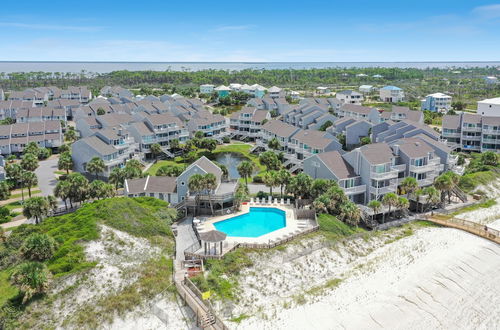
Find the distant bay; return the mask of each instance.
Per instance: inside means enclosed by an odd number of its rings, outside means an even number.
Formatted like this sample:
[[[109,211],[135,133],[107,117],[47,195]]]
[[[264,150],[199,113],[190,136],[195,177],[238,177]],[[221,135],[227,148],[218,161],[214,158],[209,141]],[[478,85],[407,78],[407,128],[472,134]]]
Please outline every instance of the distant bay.
[[[138,71],[145,71],[149,70],[158,71],[195,71],[211,69],[237,71],[247,69],[264,69],[268,70],[273,69],[309,69],[316,68],[320,69],[329,68],[374,68],[378,67],[389,68],[415,68],[419,69],[434,68],[446,69],[451,68],[500,67],[500,61],[492,62],[24,62],[0,61],[0,72],[8,73],[17,72],[51,72],[78,73],[83,70],[88,72],[97,73],[106,73],[119,70]]]

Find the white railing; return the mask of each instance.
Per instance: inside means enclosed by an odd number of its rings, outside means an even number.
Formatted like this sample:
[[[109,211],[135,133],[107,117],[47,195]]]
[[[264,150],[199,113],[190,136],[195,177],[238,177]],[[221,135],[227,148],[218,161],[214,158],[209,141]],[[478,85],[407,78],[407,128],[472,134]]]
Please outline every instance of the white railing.
[[[437,170],[439,166],[435,164],[425,164],[427,165],[418,166],[414,165],[410,165],[410,171],[416,173],[421,173],[426,172],[433,171]]]
[[[350,195],[362,193],[366,192],[366,185],[357,185],[359,186],[348,187],[350,188],[341,187],[344,191],[346,195]]]
[[[484,143],[500,144],[500,139],[499,139],[483,138],[482,141]]]
[[[391,169],[399,172],[402,171],[406,170],[406,164],[400,164],[398,165],[391,165]]]
[[[434,179],[432,178],[428,178],[421,180],[417,180],[417,182],[420,187],[425,186],[432,185],[434,181]]]
[[[388,179],[397,178],[399,170],[391,170],[389,171],[380,173],[371,171],[371,178],[377,180],[383,180]]]
[[[371,193],[377,196],[380,195],[396,191],[396,185],[394,184],[390,184],[390,185],[383,187],[378,188],[370,186],[370,193]]]
[[[481,140],[481,136],[474,136],[466,135],[462,135],[462,139],[475,141],[479,141]]]

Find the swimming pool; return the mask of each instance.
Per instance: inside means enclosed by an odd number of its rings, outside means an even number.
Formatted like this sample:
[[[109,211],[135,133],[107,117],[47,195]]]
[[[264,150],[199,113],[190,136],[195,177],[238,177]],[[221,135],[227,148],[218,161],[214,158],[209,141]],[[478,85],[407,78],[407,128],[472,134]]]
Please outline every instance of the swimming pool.
[[[268,208],[250,207],[249,213],[247,213],[221,221],[214,223],[216,230],[226,233],[228,236],[241,237],[258,237],[282,228],[286,227],[286,215],[285,211],[275,208]]]

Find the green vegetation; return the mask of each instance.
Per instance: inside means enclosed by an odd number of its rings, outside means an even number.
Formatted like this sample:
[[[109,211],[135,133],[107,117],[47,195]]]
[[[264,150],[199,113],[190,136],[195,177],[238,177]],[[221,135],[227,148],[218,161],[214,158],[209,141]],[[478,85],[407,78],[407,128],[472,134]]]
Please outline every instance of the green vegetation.
[[[317,220],[320,227],[320,233],[324,235],[327,239],[338,239],[350,236],[356,233],[365,231],[363,229],[359,228],[352,227],[343,222],[339,220],[333,215],[323,213],[318,215]]]
[[[499,173],[492,171],[481,171],[483,172],[478,172],[466,174],[460,177],[459,188],[466,192],[471,192],[479,186],[482,185],[487,185],[495,181],[500,177]]]
[[[241,270],[247,267],[251,267],[253,263],[248,254],[251,250],[243,249],[236,249],[238,250],[226,254],[222,260],[208,260],[205,265],[207,270],[206,275],[199,275],[192,278],[193,281],[202,292],[211,290],[215,295],[215,299],[224,300],[233,300],[236,298],[235,293],[238,283],[237,278]]]
[[[21,301],[16,289],[13,285],[17,283],[23,291],[22,296],[26,303],[31,296],[43,293],[51,277],[58,278],[94,267],[96,263],[87,260],[82,243],[98,239],[100,235],[99,224],[103,224],[135,236],[149,239],[151,243],[164,249],[163,256],[173,253],[173,237],[169,225],[176,217],[176,211],[167,207],[167,203],[153,198],[142,197],[140,198],[113,198],[96,201],[84,205],[76,212],[57,217],[50,217],[37,225],[22,225],[13,230],[11,234],[0,246],[0,308],[7,305],[11,309],[22,313]],[[171,260],[162,257],[157,260],[145,260],[143,265],[138,269],[139,280],[129,287],[124,288],[116,297],[104,298],[91,307],[97,314],[85,314],[87,323],[95,316],[97,323],[99,318],[112,317],[114,311],[123,311],[137,306],[137,299],[144,297],[150,298],[170,285]],[[26,263],[26,258],[43,261]],[[8,278],[15,270],[16,278]],[[41,281],[43,273],[47,281]],[[33,283],[33,286],[26,286],[26,283]],[[0,312],[0,319],[6,316]],[[49,297],[48,301],[56,297]],[[83,317],[83,313],[76,318]]]
[[[484,208],[488,208],[493,206],[497,204],[496,200],[494,199],[489,199],[485,201],[480,203],[471,205],[460,209],[450,214],[452,216],[456,216],[460,214],[473,211]]]

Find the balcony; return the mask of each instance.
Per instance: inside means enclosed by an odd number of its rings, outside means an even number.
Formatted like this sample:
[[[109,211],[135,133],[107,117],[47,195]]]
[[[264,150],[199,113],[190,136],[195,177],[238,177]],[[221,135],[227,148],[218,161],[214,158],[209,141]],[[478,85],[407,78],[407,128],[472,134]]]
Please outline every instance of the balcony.
[[[442,135],[444,138],[449,137],[453,137],[457,138],[461,137],[461,133],[459,132],[453,133],[447,132],[443,132]]]
[[[462,135],[462,139],[464,140],[475,141],[479,141],[481,140],[481,136],[474,136]]]
[[[419,187],[422,187],[432,185],[434,181],[434,178],[425,178],[427,179],[417,180],[417,182]]]
[[[407,170],[406,169],[406,164],[401,164],[397,165],[391,165],[391,170],[394,170],[399,172]]]
[[[500,135],[500,130],[497,130],[489,128],[483,128],[482,131],[483,134],[491,134]]]
[[[366,185],[357,185],[359,186],[348,187],[350,188],[341,187],[343,191],[344,191],[346,195],[353,195],[363,193],[367,192],[366,191]]]
[[[482,131],[482,127],[462,127],[462,132],[466,131],[469,132],[480,132]]]
[[[393,179],[398,177],[398,170],[391,169],[390,171],[379,173],[372,171],[370,177],[371,175],[371,179],[378,180],[382,180]]]
[[[393,192],[396,192],[396,184],[392,184],[392,182],[390,185],[383,187],[378,188],[370,186],[370,193],[376,195],[376,196],[385,194]]]
[[[462,150],[480,150],[480,145],[462,145]]]
[[[483,138],[482,141],[484,143],[496,144],[500,144],[500,139],[493,139],[487,138]]]

